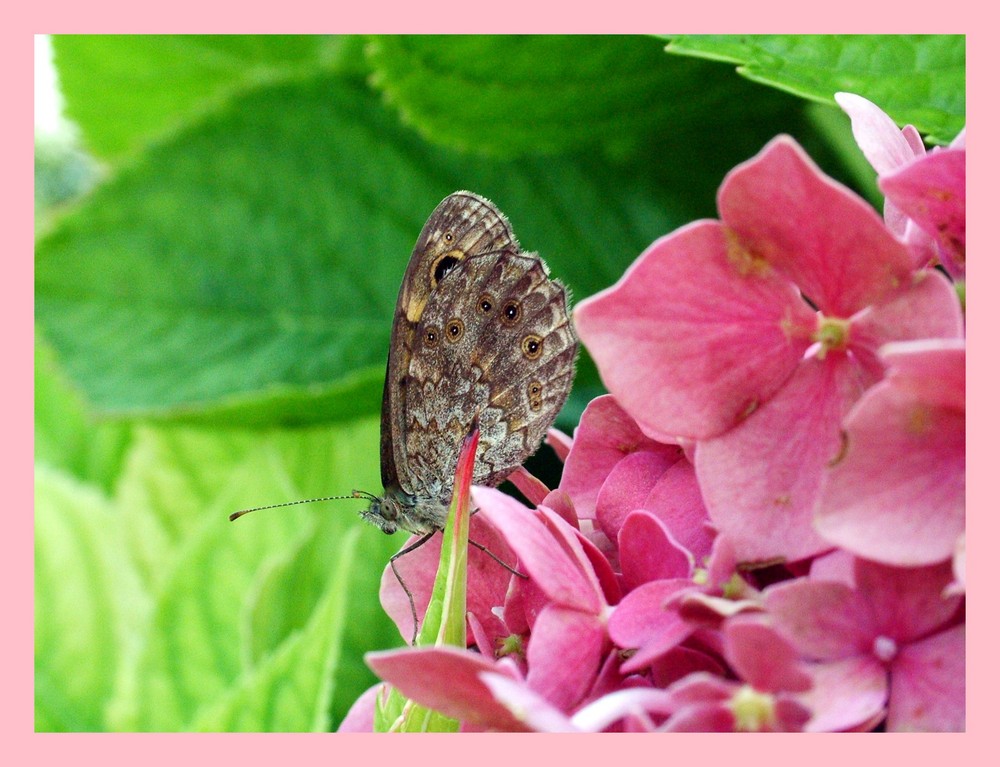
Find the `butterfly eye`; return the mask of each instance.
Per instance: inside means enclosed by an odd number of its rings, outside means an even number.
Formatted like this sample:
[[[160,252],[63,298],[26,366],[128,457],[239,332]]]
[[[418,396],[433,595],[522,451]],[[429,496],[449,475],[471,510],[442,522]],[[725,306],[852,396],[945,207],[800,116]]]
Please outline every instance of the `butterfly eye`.
[[[490,294],[484,294],[479,298],[478,305],[479,310],[484,314],[486,314],[493,310],[494,300]]]
[[[449,231],[447,231],[444,235],[444,240],[449,243],[453,242],[454,237],[453,233]]]
[[[541,410],[543,404],[541,395],[542,389],[542,384],[538,381],[533,381],[528,384],[527,391],[529,407],[534,411]]]
[[[459,259],[452,255],[444,255],[434,264],[433,271],[433,285],[436,286],[445,275],[459,264]]]
[[[523,338],[521,345],[522,352],[527,359],[532,360],[538,359],[542,355],[543,340],[540,336],[533,334],[529,334]]]
[[[431,327],[426,330],[424,336],[424,342],[426,346],[432,348],[437,345],[439,338],[439,331],[435,328]]]
[[[518,320],[520,316],[520,308],[518,302],[514,301],[510,301],[503,307],[503,319],[506,324],[511,325],[515,324]]]
[[[446,339],[453,343],[459,341],[464,334],[464,325],[461,320],[457,318],[449,320],[446,330]]]

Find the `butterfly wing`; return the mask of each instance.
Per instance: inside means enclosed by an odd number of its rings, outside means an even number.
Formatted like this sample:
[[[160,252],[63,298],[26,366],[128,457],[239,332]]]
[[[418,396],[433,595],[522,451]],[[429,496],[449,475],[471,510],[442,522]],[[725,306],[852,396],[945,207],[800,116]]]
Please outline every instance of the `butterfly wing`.
[[[503,250],[517,252],[519,247],[507,220],[499,210],[486,199],[467,191],[460,191],[447,196],[433,211],[418,238],[402,281],[395,310],[383,394],[381,421],[381,471],[383,486],[386,490],[396,487],[409,491],[410,482],[406,478],[408,461],[404,437],[405,433],[406,392],[415,333],[430,298],[446,274],[467,259],[485,253]]]
[[[405,450],[416,493],[437,497],[447,504],[459,446],[475,418],[479,419],[480,439],[473,479],[474,483],[496,486],[536,450],[571,389],[578,343],[569,320],[567,289],[550,278],[543,262],[535,255],[506,251],[471,257],[454,267],[431,294],[414,335],[406,397]]]

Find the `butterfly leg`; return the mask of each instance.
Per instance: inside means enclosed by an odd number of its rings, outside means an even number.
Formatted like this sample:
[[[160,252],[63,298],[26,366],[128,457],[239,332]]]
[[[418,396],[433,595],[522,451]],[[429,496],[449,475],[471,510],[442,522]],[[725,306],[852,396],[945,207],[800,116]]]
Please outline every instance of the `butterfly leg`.
[[[412,593],[405,584],[399,572],[396,567],[395,561],[404,555],[409,553],[415,550],[427,542],[438,531],[434,530],[419,539],[390,557],[389,562],[391,568],[398,582],[404,591],[408,599],[414,626],[412,639],[410,644],[415,645],[417,637],[418,627],[418,620]]]
[[[469,540],[469,544],[475,547],[490,557],[510,573],[520,578],[525,579],[529,577],[525,574],[520,572],[502,560],[484,545],[470,539]]]

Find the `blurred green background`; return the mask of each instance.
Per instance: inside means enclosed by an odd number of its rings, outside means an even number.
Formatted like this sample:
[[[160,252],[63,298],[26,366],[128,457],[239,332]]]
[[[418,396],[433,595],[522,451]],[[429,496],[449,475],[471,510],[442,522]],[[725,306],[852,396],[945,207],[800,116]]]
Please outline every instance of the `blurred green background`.
[[[792,134],[825,170],[881,206],[873,178],[831,96],[840,89],[860,93],[935,142],[951,140],[965,123],[965,42],[962,36],[743,36],[737,37],[499,36],[55,36],[52,41],[67,117],[78,127],[73,137],[36,139],[36,581],[35,722],[37,730],[330,730],[373,679],[362,653],[403,643],[378,605],[378,580],[388,558],[404,541],[360,524],[353,501],[261,512],[231,525],[226,514],[239,508],[363,489],[378,492],[378,412],[391,319],[401,276],[423,222],[440,199],[460,188],[489,197],[507,214],[525,250],[538,251],[578,300],[611,285],[651,241],[692,220],[715,215],[714,194],[725,173],[779,133]],[[584,354],[573,393],[557,425],[570,433],[587,401],[603,390],[594,368]],[[559,465],[546,447],[529,467],[554,485]]]

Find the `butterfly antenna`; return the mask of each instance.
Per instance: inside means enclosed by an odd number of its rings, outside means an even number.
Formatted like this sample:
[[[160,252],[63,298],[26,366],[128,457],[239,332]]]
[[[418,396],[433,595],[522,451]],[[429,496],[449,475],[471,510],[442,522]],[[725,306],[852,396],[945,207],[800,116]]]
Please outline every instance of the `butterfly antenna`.
[[[282,503],[250,508],[237,511],[229,515],[229,520],[233,521],[251,512],[277,508],[325,501],[342,499],[365,498],[373,500],[377,497],[367,492],[354,490],[351,495],[343,495],[322,497]]]

